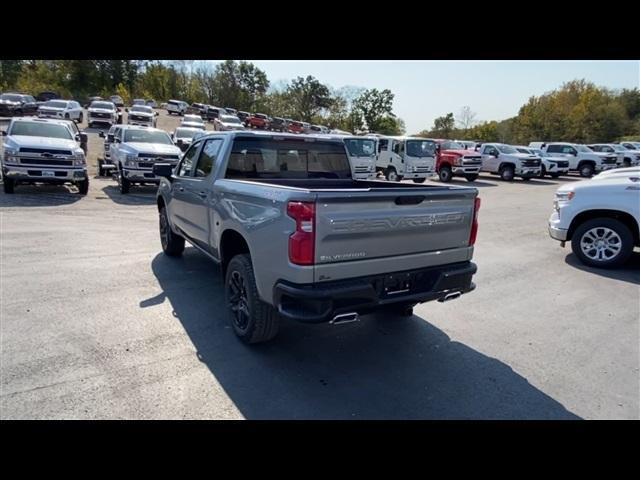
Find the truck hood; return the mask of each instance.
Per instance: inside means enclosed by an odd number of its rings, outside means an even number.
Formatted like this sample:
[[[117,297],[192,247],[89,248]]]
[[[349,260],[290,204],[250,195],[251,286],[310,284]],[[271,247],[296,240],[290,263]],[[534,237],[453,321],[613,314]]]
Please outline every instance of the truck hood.
[[[117,112],[113,110],[111,110],[99,108],[88,108],[88,112],[104,113],[113,114]]]
[[[15,102],[8,100],[6,100],[2,99],[1,101],[0,99],[0,104],[5,105],[11,105],[15,106],[20,105],[20,102]]]
[[[129,112],[129,115],[133,115],[141,117],[151,118],[155,116],[153,113],[141,112]]]
[[[166,154],[180,154],[181,152],[180,148],[174,145],[160,144],[156,144],[140,142],[133,142],[125,144],[128,148],[135,151],[139,153]]]
[[[480,156],[480,153],[474,150],[466,149],[443,149],[442,152],[449,153],[453,153],[462,156],[472,155],[475,156]]]
[[[508,159],[521,160],[536,159],[540,159],[540,157],[536,155],[520,153],[517,153],[513,154],[500,154],[501,158]]]
[[[234,128],[242,130],[246,129],[245,128],[242,124],[230,123],[222,122],[218,122],[225,128]]]
[[[51,107],[43,105],[42,104],[39,108],[39,110],[46,111],[64,112],[65,108],[57,107]]]
[[[204,123],[192,122],[184,122],[180,124],[182,127],[191,128],[205,129],[205,125]]]
[[[14,135],[6,137],[6,145],[16,148],[26,147],[43,148],[47,147],[69,149],[74,150],[79,148],[75,140],[69,139],[63,139],[47,137],[24,136],[20,135]]]
[[[609,177],[602,177],[585,180],[564,185],[557,190],[557,192],[568,192],[573,191],[577,194],[583,191],[585,195],[588,195],[589,190],[601,189],[605,192],[613,192],[631,187],[635,189],[640,189],[640,182],[639,177],[631,174],[626,175],[613,175]]]

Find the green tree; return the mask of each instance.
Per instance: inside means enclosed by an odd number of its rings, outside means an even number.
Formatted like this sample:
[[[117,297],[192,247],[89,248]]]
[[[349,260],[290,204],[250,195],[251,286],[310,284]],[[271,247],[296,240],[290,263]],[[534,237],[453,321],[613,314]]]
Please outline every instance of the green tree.
[[[389,89],[379,90],[375,89],[376,88],[363,91],[353,102],[353,109],[356,112],[351,119],[361,118],[364,122],[369,131],[376,132],[383,128],[387,128],[390,124],[387,118],[396,116],[392,112],[394,95]]]
[[[447,113],[445,116],[438,117],[434,120],[434,124],[431,133],[434,136],[445,138],[450,138],[451,135],[455,127],[455,121],[453,113]]]
[[[334,99],[331,97],[329,87],[323,84],[313,76],[306,77],[297,77],[290,83],[286,90],[286,95],[291,104],[296,118],[305,122],[309,122],[322,111],[331,107]]]

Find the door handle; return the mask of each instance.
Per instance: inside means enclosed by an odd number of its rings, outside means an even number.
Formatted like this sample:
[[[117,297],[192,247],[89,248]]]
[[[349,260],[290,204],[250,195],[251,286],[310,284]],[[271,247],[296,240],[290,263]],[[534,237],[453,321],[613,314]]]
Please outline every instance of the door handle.
[[[178,187],[178,191],[180,192],[184,192],[184,187],[180,187],[182,186]]]
[[[202,191],[197,194],[202,198],[206,198],[207,196],[207,192],[202,192]]]

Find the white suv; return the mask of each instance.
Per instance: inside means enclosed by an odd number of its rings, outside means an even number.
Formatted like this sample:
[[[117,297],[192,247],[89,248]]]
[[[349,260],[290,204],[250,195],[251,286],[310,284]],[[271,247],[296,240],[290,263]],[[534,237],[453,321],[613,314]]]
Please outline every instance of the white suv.
[[[620,266],[629,259],[635,246],[640,246],[640,175],[630,172],[625,176],[612,175],[608,178],[594,179],[564,185],[557,190],[554,205],[554,211],[549,219],[549,233],[552,238],[560,241],[562,246],[570,240],[573,253],[586,265],[595,267],[608,268]]]
[[[595,152],[586,146],[578,144],[559,142],[544,144],[541,149],[545,152],[560,157],[566,158],[569,162],[569,167],[570,171],[577,171],[583,177],[591,177],[594,173],[617,167],[617,155],[599,152]]]

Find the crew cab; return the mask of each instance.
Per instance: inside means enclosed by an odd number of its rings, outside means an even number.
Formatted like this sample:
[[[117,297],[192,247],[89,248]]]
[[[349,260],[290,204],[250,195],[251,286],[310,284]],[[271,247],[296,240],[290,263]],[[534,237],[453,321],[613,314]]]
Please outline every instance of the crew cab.
[[[577,171],[583,177],[591,177],[594,173],[617,167],[617,157],[616,155],[599,152],[595,152],[584,145],[561,142],[550,143],[542,144],[540,148],[546,153],[553,154],[557,157],[563,157],[569,161],[569,167],[570,171]]]
[[[191,144],[194,138],[199,134],[203,132],[202,129],[197,128],[185,127],[178,127],[171,135],[173,142],[184,152]]]
[[[310,323],[327,322],[337,324],[359,320],[359,315],[382,309],[409,316],[414,305],[432,300],[447,301],[475,289],[472,279],[477,267],[471,262],[477,231],[477,218],[480,202],[475,188],[435,185],[425,186],[374,181],[353,180],[345,146],[342,140],[267,132],[237,131],[203,135],[191,145],[176,168],[158,163],[153,172],[162,177],[157,195],[161,246],[165,255],[181,256],[187,241],[206,256],[220,264],[224,282],[225,304],[235,334],[246,343],[266,342],[277,334],[280,318]]]
[[[36,115],[38,107],[34,96],[17,93],[3,93],[0,97],[0,117],[10,117]]]
[[[479,150],[482,157],[482,166],[481,171],[500,176],[502,180],[511,181],[516,177],[520,177],[524,182],[540,175],[542,161],[539,156],[526,153],[520,153],[517,149],[512,146],[500,143],[483,143]]]
[[[450,182],[454,176],[463,177],[468,181],[472,182],[476,180],[482,166],[482,157],[474,150],[468,148],[461,143],[455,141],[435,139],[437,145],[436,156],[436,164],[435,169],[441,182]]]
[[[221,115],[214,120],[214,130],[218,131],[239,130],[244,130],[245,127],[237,116],[231,115]]]
[[[252,128],[265,130],[269,128],[269,117],[265,114],[259,113],[255,113],[247,119],[247,127]]]
[[[37,112],[38,117],[43,118],[70,119],[82,123],[84,116],[84,111],[82,107],[78,102],[69,100],[49,100],[40,105]]]
[[[197,128],[202,130],[206,130],[206,126],[203,119],[199,115],[185,114],[180,126],[186,128]]]
[[[112,160],[110,152],[110,146],[114,143],[116,132],[123,128],[121,125],[112,125],[106,135],[103,130],[99,132],[99,137],[104,138],[103,151],[103,156],[98,158],[98,172],[99,176],[111,176],[116,168],[116,166]]]
[[[111,160],[116,166],[117,179],[121,194],[128,194],[132,185],[158,184],[160,180],[153,172],[153,165],[158,161],[176,165],[181,155],[181,150],[173,142],[168,134],[164,130],[140,126],[126,125],[114,131],[114,140],[110,147]]]
[[[596,152],[601,152],[613,154],[617,156],[617,167],[628,167],[640,164],[640,151],[636,150],[632,150],[624,146],[617,144],[589,144],[589,148]]]
[[[169,115],[175,114],[180,116],[184,115],[189,105],[186,102],[177,100],[169,100],[166,105],[166,110]]]
[[[561,242],[563,248],[566,242],[571,242],[572,253],[584,264],[592,267],[611,268],[621,266],[631,257],[634,247],[640,247],[640,175],[631,171],[621,177],[615,170],[597,176],[592,179],[564,185],[557,190],[554,203],[554,210],[549,219],[549,233],[552,238]]]
[[[13,194],[16,185],[23,184],[74,184],[81,195],[88,194],[89,181],[85,154],[80,145],[83,134],[73,135],[65,120],[56,120],[33,118],[15,118],[10,122],[7,132],[3,131],[4,141],[4,154],[2,160],[2,172],[4,193]]]
[[[127,123],[130,125],[139,125],[152,127],[156,127],[157,123],[157,119],[158,113],[154,111],[151,107],[144,105],[135,105],[130,108],[125,109],[128,113]]]
[[[121,115],[116,106],[112,102],[104,101],[94,101],[88,106],[87,113],[88,117],[87,121],[90,128],[95,124],[106,124],[110,126],[121,123],[119,119]]]
[[[376,170],[384,175],[387,180],[399,182],[404,179],[411,179],[416,183],[422,183],[435,173],[436,144],[433,140],[424,138],[395,136],[396,137],[378,137],[378,152],[376,164]]]
[[[562,175],[567,175],[569,171],[569,162],[563,157],[557,157],[550,153],[545,152],[537,148],[532,148],[524,146],[514,146],[521,153],[540,156],[542,163],[541,162],[540,178],[544,178],[545,175],[549,175],[553,178],[557,178]]]

